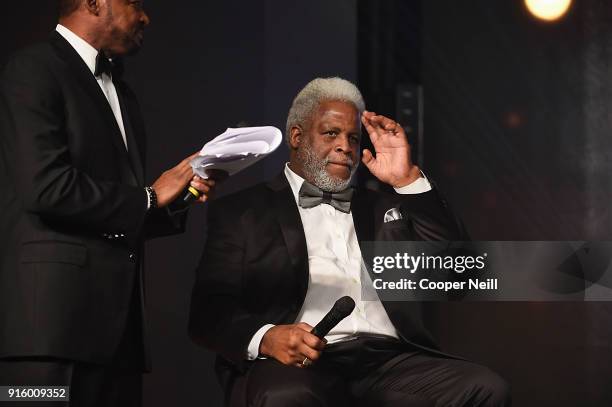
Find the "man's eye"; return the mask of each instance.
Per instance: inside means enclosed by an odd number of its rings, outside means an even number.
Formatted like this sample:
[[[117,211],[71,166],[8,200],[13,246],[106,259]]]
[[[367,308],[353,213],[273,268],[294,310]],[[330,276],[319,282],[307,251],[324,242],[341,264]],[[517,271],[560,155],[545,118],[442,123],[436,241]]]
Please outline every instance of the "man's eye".
[[[360,140],[358,136],[350,136],[351,143],[352,142],[356,144],[357,144],[361,141]]]
[[[337,136],[338,133],[336,131],[332,130],[328,131],[324,134],[331,136]]]

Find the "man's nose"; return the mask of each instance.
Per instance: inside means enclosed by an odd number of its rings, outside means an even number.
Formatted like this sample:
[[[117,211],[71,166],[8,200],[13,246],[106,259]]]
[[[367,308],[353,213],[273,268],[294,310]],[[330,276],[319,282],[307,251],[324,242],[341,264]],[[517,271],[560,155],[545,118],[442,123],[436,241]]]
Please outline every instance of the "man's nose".
[[[351,153],[351,147],[349,139],[350,138],[346,135],[339,135],[336,139],[336,144],[334,150],[335,152],[349,154]]]

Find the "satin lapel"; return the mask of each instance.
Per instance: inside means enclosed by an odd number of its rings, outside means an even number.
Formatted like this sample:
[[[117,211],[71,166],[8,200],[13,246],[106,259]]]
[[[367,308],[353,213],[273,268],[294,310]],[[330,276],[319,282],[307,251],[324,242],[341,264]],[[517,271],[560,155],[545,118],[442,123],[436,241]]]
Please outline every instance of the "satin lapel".
[[[356,188],[351,204],[351,211],[357,237],[362,251],[363,251],[362,242],[370,241],[374,241],[374,227],[373,208],[374,204],[367,193],[364,189]]]
[[[79,82],[94,101],[98,107],[98,109],[104,116],[109,125],[113,130],[109,135],[116,148],[127,158],[127,153],[120,130],[109,103],[93,75],[83,60],[70,44],[57,32],[53,32],[51,36],[51,42],[58,50],[72,71]]]
[[[132,170],[136,177],[139,186],[144,186],[144,175],[143,166],[137,140],[135,128],[131,119],[132,115],[135,110],[133,106],[129,103],[129,99],[125,95],[124,85],[120,80],[115,85],[117,92],[126,134],[126,138],[128,147],[128,154]]]
[[[281,229],[293,269],[296,274],[300,288],[300,292],[305,295],[308,285],[308,257],[306,241],[300,216],[292,191],[284,174],[282,173],[267,185],[274,192],[274,210]]]

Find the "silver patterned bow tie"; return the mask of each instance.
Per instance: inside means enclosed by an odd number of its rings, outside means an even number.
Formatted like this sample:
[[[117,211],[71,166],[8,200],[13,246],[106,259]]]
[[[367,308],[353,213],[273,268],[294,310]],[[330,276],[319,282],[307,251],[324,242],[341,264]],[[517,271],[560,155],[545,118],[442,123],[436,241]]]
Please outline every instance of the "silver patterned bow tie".
[[[350,212],[352,193],[353,195],[353,189],[349,187],[344,190],[337,192],[326,192],[315,186],[305,181],[304,181],[300,189],[298,203],[301,208],[310,208],[315,207],[323,203],[328,204],[342,212],[346,213]]]

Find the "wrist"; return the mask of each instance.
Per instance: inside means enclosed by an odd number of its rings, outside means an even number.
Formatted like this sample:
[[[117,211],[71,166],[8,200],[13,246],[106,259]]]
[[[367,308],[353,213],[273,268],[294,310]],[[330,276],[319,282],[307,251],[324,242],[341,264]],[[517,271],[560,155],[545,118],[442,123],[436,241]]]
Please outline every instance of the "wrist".
[[[272,357],[270,346],[269,347],[270,343],[271,335],[273,335],[273,329],[275,328],[274,326],[272,327],[266,331],[261,340],[259,348],[259,355],[268,357]]]
[[[265,334],[260,343],[259,350],[259,355],[264,356],[271,356],[268,354],[268,350],[266,344],[266,334]]]
[[[414,165],[411,169],[408,175],[400,178],[391,183],[391,186],[396,189],[405,187],[411,184],[417,180],[422,177],[421,171],[418,166]]]

